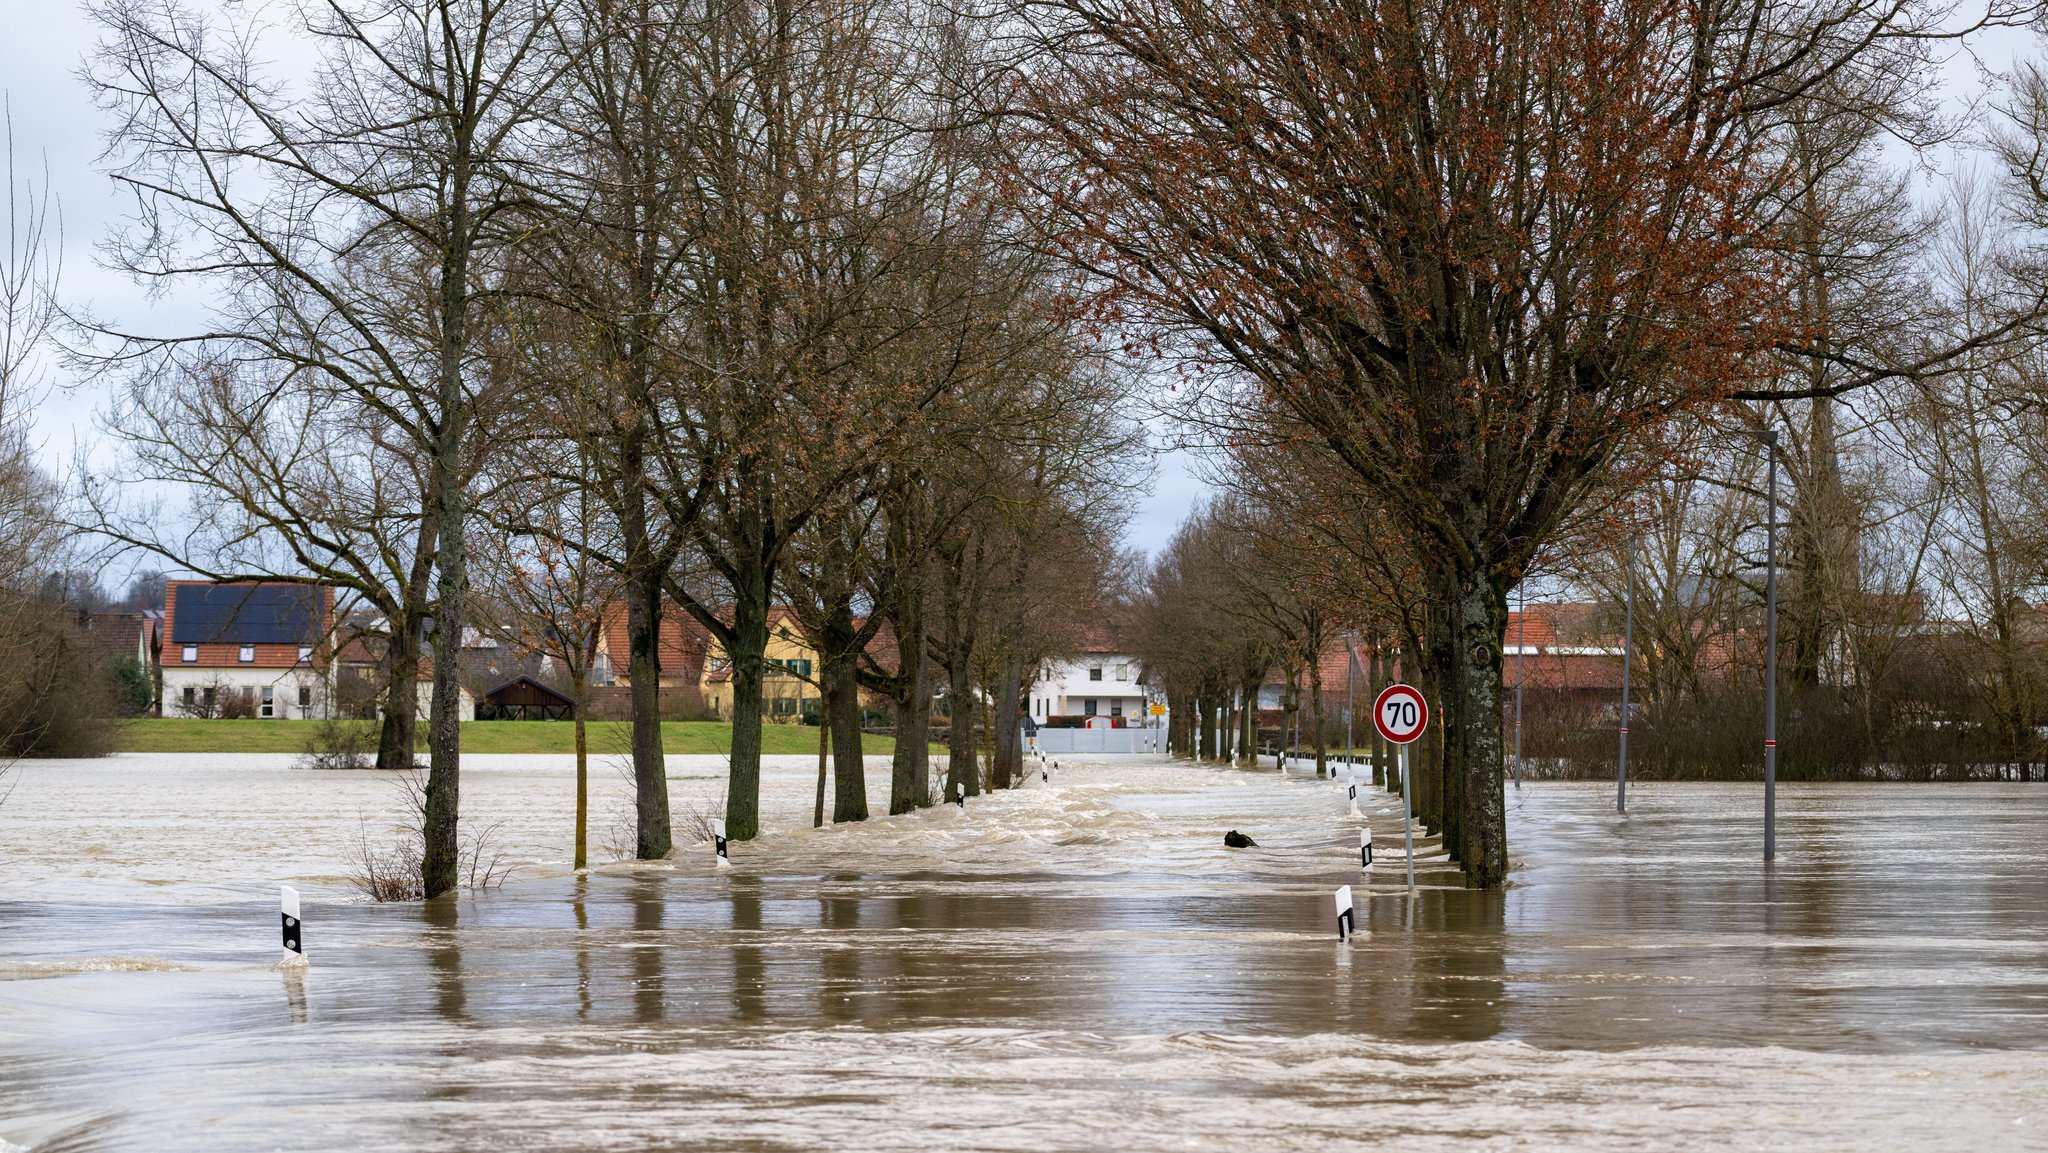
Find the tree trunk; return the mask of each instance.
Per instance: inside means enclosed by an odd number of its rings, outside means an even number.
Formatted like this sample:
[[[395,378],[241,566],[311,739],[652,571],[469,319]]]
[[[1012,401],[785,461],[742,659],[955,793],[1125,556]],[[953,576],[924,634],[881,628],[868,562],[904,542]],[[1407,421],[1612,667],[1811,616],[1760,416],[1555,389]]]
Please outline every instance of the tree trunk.
[[[417,618],[408,613],[391,618],[392,630],[387,649],[387,680],[376,765],[381,770],[411,769],[414,765],[417,736],[418,678],[420,651],[420,628]]]
[[[573,868],[579,871],[587,867],[588,765],[588,750],[586,733],[588,677],[583,666],[572,671],[573,711],[576,783],[575,788],[575,830]]]
[[[636,803],[636,860],[654,860],[667,858],[673,847],[659,701],[659,632],[661,605],[661,580],[650,564],[638,564],[623,583],[627,609],[628,667],[631,697],[631,741]]]
[[[918,675],[905,693],[894,698],[895,746],[892,765],[891,815],[898,814],[929,806],[929,737],[930,703],[923,686],[922,661],[918,661]]]
[[[1445,590],[1443,633],[1448,643],[1433,647],[1444,708],[1445,845],[1462,865],[1469,882],[1484,889],[1501,886],[1507,872],[1503,759],[1503,668],[1502,641],[1507,619],[1506,591],[1483,574],[1464,574]]]
[[[730,651],[733,697],[731,747],[726,815],[729,840],[751,840],[759,833],[759,785],[762,738],[762,696],[769,607],[768,574],[755,564],[743,575],[735,602]]]
[[[1311,693],[1312,746],[1314,750],[1318,777],[1322,778],[1330,776],[1328,765],[1328,751],[1324,727],[1323,687],[1320,663],[1320,651],[1309,662]]]
[[[980,777],[977,764],[976,719],[978,709],[973,701],[971,672],[965,651],[966,645],[952,647],[949,670],[948,697],[950,720],[948,748],[948,770],[944,801],[954,799],[956,786],[964,786],[965,795],[974,796],[980,792]]]
[[[466,455],[470,416],[465,361],[470,163],[467,138],[460,136],[453,142],[458,154],[451,167],[439,288],[440,325],[435,406],[438,418],[429,472],[437,525],[434,649],[435,655],[429,742],[429,770],[424,807],[423,896],[429,900],[453,889],[459,882],[460,662],[468,595]]]
[[[1021,695],[1022,673],[1022,626],[1019,620],[1006,638],[1005,650],[999,662],[999,671],[992,709],[993,789],[1012,789],[1022,772]]]
[[[1362,730],[1369,744],[1373,785],[1386,789],[1389,785],[1387,744],[1378,732],[1377,721]],[[1372,703],[1386,684],[1386,663],[1380,647],[1376,643],[1371,651],[1367,685],[1360,697],[1368,717],[1373,715]]]
[[[903,483],[891,491],[885,535],[885,556],[895,572],[888,620],[895,634],[899,664],[891,690],[895,736],[891,775],[890,814],[897,815],[930,805],[929,738],[930,706],[925,609],[925,571],[923,555],[918,545],[920,496],[913,483]]]
[[[853,631],[850,602],[837,608],[828,624],[821,655],[823,662],[821,681],[832,732],[834,786],[833,822],[865,821],[869,816],[864,771],[861,721],[855,657],[851,652]]]
[[[820,828],[824,822],[824,809],[828,772],[828,756],[831,740],[832,709],[830,699],[821,695],[820,708],[819,738],[813,828]]]
[[[1261,677],[1257,680],[1248,682],[1240,691],[1239,696],[1240,700],[1238,734],[1240,752],[1238,761],[1255,767],[1259,732],[1258,724]]]

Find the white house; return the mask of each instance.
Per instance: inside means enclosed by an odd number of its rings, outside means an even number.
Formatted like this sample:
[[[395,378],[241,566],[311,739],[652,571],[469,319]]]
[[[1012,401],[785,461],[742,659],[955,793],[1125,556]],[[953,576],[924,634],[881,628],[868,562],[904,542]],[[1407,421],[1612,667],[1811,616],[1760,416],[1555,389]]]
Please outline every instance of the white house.
[[[166,585],[162,650],[162,710],[165,716],[210,716],[233,715],[273,718],[305,718],[325,715],[328,689],[325,672],[332,650],[335,590],[330,587],[274,582],[227,583],[173,580]]]
[[[1028,709],[1033,720],[1041,723],[1053,716],[1094,716],[1128,719],[1129,724],[1143,724],[1148,700],[1138,656],[1104,647],[1045,662],[1030,686]]]

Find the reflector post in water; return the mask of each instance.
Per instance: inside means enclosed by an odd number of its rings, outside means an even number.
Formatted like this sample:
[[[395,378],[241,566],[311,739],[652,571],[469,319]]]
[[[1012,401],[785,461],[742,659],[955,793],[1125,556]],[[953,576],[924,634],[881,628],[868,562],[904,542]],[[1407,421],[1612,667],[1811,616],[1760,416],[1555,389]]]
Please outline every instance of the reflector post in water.
[[[285,960],[304,960],[300,904],[300,896],[297,890],[289,886],[281,886],[281,908],[282,944]]]
[[[1361,829],[1360,835],[1361,868],[1369,868],[1373,860],[1373,845],[1371,828],[1368,826]]]
[[[964,809],[964,782],[955,781],[954,786],[956,805]]]
[[[1351,888],[1347,885],[1338,888],[1335,892],[1334,899],[1336,910],[1337,928],[1340,941],[1347,941],[1355,932],[1355,919]]]
[[[719,819],[713,819],[710,824],[713,835],[715,853],[717,866],[724,869],[730,865],[725,822]]]

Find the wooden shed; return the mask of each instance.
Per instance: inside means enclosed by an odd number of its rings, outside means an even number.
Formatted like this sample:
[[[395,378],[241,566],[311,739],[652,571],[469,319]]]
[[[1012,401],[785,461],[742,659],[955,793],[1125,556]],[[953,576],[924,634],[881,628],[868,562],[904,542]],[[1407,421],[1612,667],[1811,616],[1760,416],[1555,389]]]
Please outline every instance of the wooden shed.
[[[476,714],[478,720],[568,720],[573,718],[574,700],[530,677],[522,675],[491,690],[478,701]]]

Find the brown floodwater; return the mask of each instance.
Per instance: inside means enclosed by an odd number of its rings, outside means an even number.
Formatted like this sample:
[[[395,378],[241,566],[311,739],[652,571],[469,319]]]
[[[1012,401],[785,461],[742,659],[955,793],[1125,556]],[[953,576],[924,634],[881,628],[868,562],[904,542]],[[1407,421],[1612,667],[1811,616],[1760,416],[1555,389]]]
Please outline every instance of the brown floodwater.
[[[348,845],[386,839],[405,802],[388,777],[289,770],[286,757],[128,757],[22,765],[0,814],[0,1152],[105,1149],[1324,1149],[1353,1144],[1404,1149],[2048,1149],[2048,789],[1993,784],[1780,787],[1779,861],[1760,861],[1760,786],[1636,783],[1622,818],[1607,784],[1531,784],[1510,793],[1513,882],[1504,892],[1466,891],[1425,840],[1413,899],[1401,874],[1399,798],[1366,794],[1378,864],[1362,872],[1342,787],[1294,773],[1236,771],[1140,757],[1065,764],[1050,783],[866,825],[808,829],[813,766],[798,757],[772,763],[763,795],[768,832],[717,871],[707,845],[660,863],[569,871],[570,774],[564,758],[471,758],[464,807],[516,869],[505,886],[423,906],[366,904],[346,883]],[[276,969],[278,883],[303,890],[309,969]],[[721,771],[714,759],[672,759],[677,810],[716,808]],[[595,770],[594,846],[615,840],[630,792],[610,763]],[[1361,935],[1338,943],[1330,893],[1355,889]],[[1227,828],[1251,833],[1258,849],[1224,849]]]

